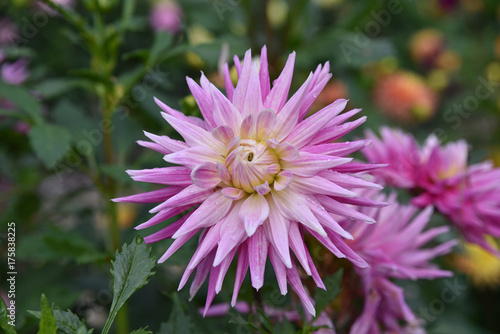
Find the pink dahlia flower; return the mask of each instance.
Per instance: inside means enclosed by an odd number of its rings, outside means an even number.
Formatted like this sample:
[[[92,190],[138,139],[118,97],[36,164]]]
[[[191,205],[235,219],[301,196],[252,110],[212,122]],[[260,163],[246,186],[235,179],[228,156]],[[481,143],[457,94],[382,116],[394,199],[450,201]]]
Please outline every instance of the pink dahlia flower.
[[[464,237],[468,242],[475,243],[500,257],[500,252],[492,247],[485,239],[489,235],[500,238],[500,168],[494,168],[492,162],[485,162],[471,166],[467,166],[468,146],[464,140],[441,145],[438,139],[433,135],[429,136],[424,146],[420,147],[411,135],[405,134],[398,130],[383,128],[381,132],[381,140],[369,132],[368,137],[374,142],[371,146],[364,149],[363,153],[371,163],[389,163],[389,167],[374,172],[382,181],[394,186],[411,189],[419,195],[412,200],[413,204],[422,207],[433,205],[443,214],[447,216],[459,229]],[[398,172],[401,177],[397,177]]]
[[[373,219],[352,209],[350,205],[379,206],[383,203],[361,197],[348,188],[382,188],[353,174],[371,169],[375,166],[354,162],[345,156],[365,146],[365,141],[333,142],[365,121],[365,117],[345,123],[349,118],[358,113],[359,109],[340,114],[346,104],[347,100],[338,100],[309,117],[303,119],[315,98],[330,79],[329,65],[319,66],[287,102],[294,67],[295,53],[290,55],[283,71],[271,88],[268,72],[266,47],[263,47],[260,62],[253,62],[249,49],[242,63],[235,56],[235,65],[239,78],[236,88],[232,84],[227,63],[224,68],[226,97],[201,74],[201,87],[189,77],[187,82],[204,118],[188,117],[157,100],[166,121],[184,138],[185,142],[146,133],[153,142],[138,142],[143,146],[153,149],[165,155],[164,160],[176,166],[142,170],[128,171],[134,180],[169,185],[163,189],[114,200],[141,203],[162,202],[150,211],[157,215],[136,228],[143,229],[160,223],[194,207],[180,219],[144,239],[149,243],[169,238],[176,239],[159,261],[164,262],[188,240],[200,233],[199,245],[188,265],[179,287],[183,287],[192,273],[197,270],[190,291],[193,296],[210,273],[206,311],[221,288],[226,273],[233,258],[238,257],[232,305],[236,303],[238,291],[249,268],[253,288],[258,289],[263,286],[265,265],[268,256],[273,266],[281,292],[287,294],[287,281],[298,295],[308,312],[315,314],[314,306],[301,283],[295,258],[320,288],[324,287],[304,242],[304,233],[316,238],[338,257],[345,257],[358,266],[366,267],[367,263],[348,247],[344,239],[352,239],[351,235],[340,226],[334,217],[340,216],[373,223]]]
[[[182,8],[176,2],[172,1],[160,1],[151,9],[150,16],[150,24],[154,31],[165,31],[169,32],[173,34],[177,33],[181,27],[181,18],[183,14]]]
[[[428,262],[437,256],[449,253],[457,242],[453,240],[445,242],[433,248],[423,248],[423,246],[435,237],[447,232],[449,228],[445,226],[424,230],[429,221],[433,211],[431,206],[425,208],[422,212],[415,216],[417,208],[411,205],[406,206],[397,204],[394,194],[388,200],[390,205],[377,211],[372,209],[358,208],[358,211],[368,215],[373,215],[378,223],[373,225],[361,225],[348,222],[344,223],[344,227],[352,233],[354,240],[349,242],[350,247],[367,261],[371,268],[356,268],[363,284],[365,296],[365,303],[363,312],[352,327],[350,333],[354,334],[375,333],[380,333],[382,328],[388,331],[398,333],[406,333],[398,324],[403,321],[416,331],[419,327],[419,321],[405,302],[403,290],[389,280],[392,278],[417,280],[422,278],[429,279],[452,276],[451,272],[442,270]],[[377,200],[384,200],[383,194],[378,196]]]

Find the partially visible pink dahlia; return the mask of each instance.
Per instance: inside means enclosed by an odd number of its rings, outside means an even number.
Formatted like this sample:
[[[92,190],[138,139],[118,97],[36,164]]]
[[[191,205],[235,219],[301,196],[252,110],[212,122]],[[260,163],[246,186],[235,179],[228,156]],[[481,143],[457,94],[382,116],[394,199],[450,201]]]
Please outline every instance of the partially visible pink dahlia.
[[[345,257],[358,266],[366,267],[367,263],[348,246],[343,238],[352,239],[351,234],[343,229],[334,217],[338,216],[374,223],[373,219],[352,209],[350,205],[381,206],[385,204],[358,196],[351,188],[382,188],[353,174],[378,167],[355,162],[345,156],[364,147],[365,141],[333,142],[365,121],[365,117],[344,123],[361,110],[357,109],[341,114],[347,100],[338,100],[309,117],[304,118],[315,99],[331,77],[328,63],[318,67],[287,102],[294,67],[295,53],[290,55],[283,71],[270,87],[266,50],[264,46],[259,63],[252,61],[250,50],[246,52],[243,62],[234,59],[239,78],[236,88],[231,82],[228,64],[224,66],[226,97],[201,74],[201,87],[189,77],[187,82],[204,118],[188,117],[157,100],[164,118],[184,138],[185,142],[174,140],[168,137],[145,133],[153,142],[138,142],[143,146],[153,149],[165,155],[164,161],[179,165],[145,170],[128,171],[134,180],[170,186],[151,192],[120,198],[114,201],[142,203],[162,202],[149,212],[157,214],[136,229],[150,227],[195,207],[176,222],[145,238],[148,243],[170,238],[176,239],[159,261],[164,262],[188,240],[199,234],[199,246],[189,263],[180,283],[179,289],[183,287],[192,273],[197,270],[190,291],[192,297],[210,273],[206,312],[215,296],[221,289],[224,277],[234,257],[238,257],[232,305],[236,303],[238,291],[249,268],[253,288],[259,289],[263,286],[265,265],[268,256],[274,268],[281,293],[287,294],[287,281],[302,300],[305,310],[314,315],[314,307],[300,280],[296,264],[296,259],[319,287],[325,288],[304,243],[304,233],[316,238],[338,257]]]
[[[393,193],[388,200],[389,206],[378,210],[358,208],[361,213],[374,216],[377,221],[375,225],[363,225],[346,222],[342,225],[353,234],[354,239],[348,243],[351,248],[365,259],[372,268],[356,268],[363,284],[365,296],[365,303],[363,312],[352,327],[350,333],[354,334],[377,333],[383,332],[406,333],[400,326],[400,321],[404,321],[410,328],[419,329],[419,322],[405,301],[402,288],[391,282],[389,278],[408,279],[414,280],[423,278],[428,279],[451,276],[452,272],[441,270],[429,262],[435,257],[449,253],[451,249],[457,242],[453,240],[445,242],[433,248],[422,248],[433,238],[448,231],[448,227],[438,227],[424,230],[433,212],[432,207],[426,207],[422,212],[415,216],[417,208],[411,205],[404,206],[397,203]],[[377,200],[385,200],[384,195],[378,195]]]
[[[371,146],[364,149],[363,153],[371,163],[389,163],[388,167],[383,170],[377,170],[373,173],[384,182],[397,187],[412,189],[418,196],[412,199],[412,203],[421,207],[433,205],[459,228],[463,236],[468,242],[475,243],[500,257],[500,252],[491,246],[485,238],[489,235],[500,238],[500,168],[494,168],[492,163],[488,162],[467,166],[468,146],[464,140],[441,145],[438,139],[433,135],[429,136],[424,146],[420,147],[411,135],[405,134],[398,130],[383,128],[381,132],[382,138],[378,138],[372,134],[367,135],[374,142]],[[401,171],[405,180],[396,179],[393,175]]]

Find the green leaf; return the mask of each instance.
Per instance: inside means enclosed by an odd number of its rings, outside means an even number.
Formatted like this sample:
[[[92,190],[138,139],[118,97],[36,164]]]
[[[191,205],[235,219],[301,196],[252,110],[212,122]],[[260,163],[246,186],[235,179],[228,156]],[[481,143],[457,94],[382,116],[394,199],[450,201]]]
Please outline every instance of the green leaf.
[[[42,294],[41,299],[41,314],[40,321],[39,330],[38,334],[56,334],[57,330],[56,321],[49,302],[44,294]]]
[[[102,142],[103,134],[103,130],[96,121],[86,114],[84,110],[79,106],[67,99],[63,99],[62,101],[58,102],[52,111],[54,122],[72,133],[73,137],[73,142],[76,146],[76,150],[83,155],[90,155]]]
[[[157,63],[158,60],[161,54],[165,52],[167,48],[171,45],[173,39],[171,34],[170,34],[165,31],[160,31],[155,34],[155,38],[148,58],[147,64],[150,66],[153,64]]]
[[[161,324],[159,334],[189,334],[193,333],[190,326],[191,322],[190,318],[185,314],[183,310],[180,302],[177,293],[173,293],[170,297],[173,302],[173,306],[168,322]]]
[[[58,78],[44,80],[44,81],[34,87],[34,90],[38,92],[46,99],[50,99],[61,95],[76,87],[85,86],[91,88],[87,80]]]
[[[7,334],[16,334],[15,327],[11,324],[13,323],[15,318],[10,318],[9,315],[9,311],[3,300],[3,298],[0,298],[0,326],[4,331]]]
[[[323,311],[336,297],[340,293],[341,289],[341,283],[343,272],[342,268],[335,273],[323,280],[326,288],[326,291],[322,289],[316,288],[315,295],[314,294],[316,313],[318,317]]]
[[[5,97],[8,100],[12,102],[19,108],[27,113],[34,123],[38,124],[43,122],[40,112],[40,105],[38,101],[30,95],[29,91],[20,86],[16,86],[8,84],[0,80],[0,89],[1,95]]]
[[[79,319],[77,315],[73,314],[70,310],[63,311],[58,308],[54,308],[53,314],[55,319],[56,325],[59,331],[66,334],[92,334],[94,329],[87,329],[86,325]],[[38,319],[42,318],[41,317],[41,312],[31,311],[27,311]]]
[[[72,136],[70,132],[63,128],[55,125],[43,124],[39,124],[33,127],[32,127],[28,135],[30,139],[31,145],[39,159],[44,163],[47,168],[51,168],[69,151],[72,138]]]
[[[151,248],[146,245],[142,237],[138,236],[134,241],[129,244],[125,244],[121,252],[116,251],[116,257],[112,264],[113,266],[111,272],[114,278],[113,289],[113,299],[109,315],[102,332],[103,334],[107,334],[118,312],[130,296],[136,291],[148,283],[148,279],[154,274],[155,258],[151,254]]]

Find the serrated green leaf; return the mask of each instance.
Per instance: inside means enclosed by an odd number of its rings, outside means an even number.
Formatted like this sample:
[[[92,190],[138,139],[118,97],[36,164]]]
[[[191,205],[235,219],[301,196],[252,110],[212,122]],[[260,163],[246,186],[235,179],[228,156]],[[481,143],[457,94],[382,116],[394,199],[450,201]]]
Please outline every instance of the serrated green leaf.
[[[343,269],[340,269],[332,275],[323,280],[326,288],[326,291],[322,289],[316,288],[315,295],[314,294],[316,314],[319,316],[324,310],[336,297],[340,293],[341,289],[341,282],[343,273]]]
[[[61,332],[67,334],[92,334],[94,329],[87,329],[86,325],[79,319],[77,315],[73,314],[70,310],[63,311],[58,308],[54,308],[53,313],[57,328]],[[33,311],[28,311],[30,314],[39,319],[41,318],[41,312]]]
[[[52,311],[51,305],[44,294],[42,294],[41,299],[41,314],[39,326],[39,330],[38,334],[56,334],[57,330],[56,321]]]
[[[128,298],[136,291],[148,283],[149,279],[154,273],[153,269],[155,265],[155,258],[151,254],[151,248],[146,245],[142,237],[136,237],[136,239],[129,244],[124,244],[121,252],[116,252],[115,261],[112,261],[112,268],[111,272],[114,278],[113,289],[113,299],[109,315],[102,332],[104,334],[108,333],[117,314]]]
[[[9,101],[13,102],[16,106],[27,113],[34,123],[38,124],[43,122],[40,112],[41,108],[39,102],[33,97],[31,95],[28,90],[20,86],[16,86],[8,84],[0,80],[0,91],[2,96],[6,97]]]
[[[70,310],[63,311],[57,308],[54,311],[54,315],[58,329],[64,333],[69,334],[92,334],[94,329],[87,329],[86,325],[79,319],[77,315],[73,314]]]
[[[9,317],[9,312],[2,298],[0,298],[0,326],[4,331],[7,334],[16,334],[16,331],[13,325],[8,323],[14,320],[10,318]]]
[[[62,159],[69,149],[72,138],[72,136],[70,132],[63,128],[55,125],[43,124],[38,124],[30,129],[29,136],[31,145],[39,159],[49,168],[53,167],[60,159]]]

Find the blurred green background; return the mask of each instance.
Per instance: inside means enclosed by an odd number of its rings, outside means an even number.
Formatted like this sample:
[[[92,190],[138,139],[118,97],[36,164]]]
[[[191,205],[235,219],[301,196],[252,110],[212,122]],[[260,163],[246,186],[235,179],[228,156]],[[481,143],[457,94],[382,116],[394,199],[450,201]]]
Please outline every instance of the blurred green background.
[[[232,64],[232,55],[242,56],[249,47],[256,56],[264,44],[268,49],[271,78],[278,76],[290,51],[297,51],[293,86],[295,90],[319,63],[329,62],[334,77],[313,107],[315,111],[341,97],[350,99],[349,107],[362,108],[368,122],[348,136],[348,140],[363,136],[363,131],[386,125],[401,127],[421,140],[434,131],[444,142],[464,138],[471,144],[470,163],[490,159],[500,165],[500,3],[495,0],[391,0],[387,1],[305,0],[191,0],[167,2],[101,0],[59,1],[68,11],[67,18],[31,0],[0,1],[0,53],[2,77],[0,84],[0,193],[1,227],[0,252],[6,253],[6,222],[16,222],[17,250],[17,328],[20,333],[36,333],[38,320],[26,312],[39,309],[41,293],[62,309],[70,309],[97,330],[103,326],[111,303],[110,262],[117,244],[131,241],[139,232],[132,227],[150,218],[148,205],[110,204],[110,198],[154,189],[147,185],[132,182],[124,170],[160,167],[163,163],[162,156],[135,143],[145,139],[142,131],[179,137],[162,119],[153,97],[189,115],[199,115],[184,78],[199,79],[200,71],[221,86],[221,62]],[[436,309],[444,287],[455,279],[401,283],[417,316],[421,307],[432,309],[427,325],[428,333],[500,333],[500,261],[480,252],[465,248],[443,259],[441,265],[457,272],[456,283],[467,286],[454,301]],[[158,265],[151,283],[134,295],[129,302],[130,329],[149,326],[149,330],[160,330],[160,324],[187,316],[193,333],[245,332],[240,325],[228,324],[229,317],[202,319],[196,310],[204,304],[206,286],[189,304],[187,290],[179,292],[180,307],[169,297],[176,289],[188,257],[192,255],[197,242],[191,241],[164,264]],[[278,306],[287,304],[288,299],[272,297],[277,287],[270,269],[263,292]],[[152,246],[157,259],[168,248],[169,240]],[[252,300],[251,287],[244,284],[239,300]],[[231,293],[224,288],[214,302],[228,302]],[[2,255],[1,272],[7,272],[7,262]],[[5,295],[7,284],[2,278],[0,294]],[[226,280],[232,282],[231,269]]]

